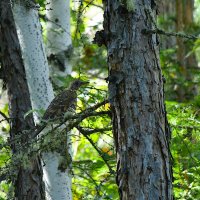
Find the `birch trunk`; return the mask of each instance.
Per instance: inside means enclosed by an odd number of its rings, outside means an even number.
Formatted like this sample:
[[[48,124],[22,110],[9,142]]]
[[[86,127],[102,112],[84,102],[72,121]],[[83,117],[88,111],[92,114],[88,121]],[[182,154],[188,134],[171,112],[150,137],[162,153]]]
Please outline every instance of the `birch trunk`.
[[[108,53],[109,77],[109,99],[112,107],[113,121],[113,128],[117,154],[117,183],[119,188],[120,198],[124,200],[145,200],[149,199],[154,200],[172,200],[172,182],[169,143],[170,134],[166,116],[164,101],[163,81],[160,66],[158,47],[158,39],[156,34],[145,34],[149,29],[153,29],[155,21],[153,21],[156,16],[156,3],[152,0],[147,0],[143,1],[139,0],[126,0],[122,1],[118,0],[105,0],[104,27],[104,33],[102,37],[107,47]]]
[[[46,37],[47,42],[46,46],[49,64],[53,75],[66,76],[67,74],[71,75],[72,69],[70,63],[70,59],[72,51],[72,45],[70,29],[70,1],[68,0],[62,1],[64,0],[49,0],[46,7],[47,25],[47,33]],[[69,166],[65,172],[61,173],[57,181],[58,183],[61,182],[60,187],[61,185],[62,193],[58,188],[56,189],[60,192],[56,195],[58,199],[64,198],[63,199],[72,200],[71,183],[71,176]],[[54,182],[55,176],[57,172],[53,167],[49,167],[45,174],[53,180],[49,182]],[[71,152],[70,137],[68,137],[68,143],[66,151]],[[47,164],[51,160],[46,160]],[[52,187],[56,187],[54,183]],[[51,159],[51,156],[48,157]]]
[[[37,110],[42,109],[46,109],[54,97],[53,90],[52,86],[49,79],[49,70],[41,32],[41,28],[38,16],[38,11],[34,7],[30,7],[26,4],[22,2],[14,1],[12,10],[13,8],[14,17],[17,28],[18,35],[22,52],[29,89],[31,97],[32,108]],[[66,200],[66,196],[70,196],[71,192],[66,187],[68,181],[61,171],[58,170],[58,165],[59,155],[56,153],[52,153],[43,154],[43,160],[45,161],[45,165],[43,168],[44,174],[44,178],[46,194],[46,198],[54,200],[58,199],[60,200],[64,199]],[[36,113],[35,117],[35,121],[38,122],[38,117]]]
[[[68,0],[49,0],[47,6],[46,5],[47,27],[47,34],[46,43],[48,59],[53,74],[57,74],[62,75],[71,74],[70,55],[71,57],[72,49],[72,45],[70,29],[70,1]],[[60,73],[63,72],[65,73]]]
[[[72,47],[71,37],[70,30],[70,0],[65,1],[61,0],[50,0],[46,6],[47,26],[47,31],[46,38],[47,42],[46,46],[48,58],[52,75],[66,76],[67,74],[71,74],[72,69],[70,63],[70,58]],[[55,186],[55,184],[52,185],[52,192],[49,196],[55,197],[58,199],[68,199],[68,200],[72,199],[71,184],[71,178],[70,169],[67,169],[58,176],[55,175],[59,172],[53,168],[50,167],[45,167],[45,171],[44,176],[49,180],[49,186],[51,183],[55,183],[59,184],[59,187]],[[45,163],[46,161],[46,166],[50,163],[52,159],[57,160],[59,155],[46,154]],[[70,151],[70,149],[67,150]],[[54,179],[57,178],[57,180]],[[71,145],[66,145],[69,146]]]

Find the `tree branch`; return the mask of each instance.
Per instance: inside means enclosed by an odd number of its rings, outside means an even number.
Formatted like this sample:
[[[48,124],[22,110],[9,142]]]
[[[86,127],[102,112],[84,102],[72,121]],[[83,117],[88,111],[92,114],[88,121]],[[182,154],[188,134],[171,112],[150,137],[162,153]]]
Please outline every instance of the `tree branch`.
[[[94,110],[96,110],[107,103],[108,103],[108,100],[105,100],[101,102],[94,105],[95,106],[90,107],[79,113],[72,115],[67,116],[64,120],[51,130],[52,131],[54,131],[61,126],[67,121],[73,120],[71,123],[70,121],[68,127],[68,131],[75,127],[76,126],[87,117],[105,115],[109,115],[111,114],[110,111],[101,111],[97,112]],[[31,139],[25,144],[22,146],[24,147],[31,144],[40,133],[48,124],[48,122],[43,123],[43,124],[36,127],[36,130],[30,130],[30,132],[35,132],[32,134],[27,134],[27,132],[24,134],[22,134],[19,136],[10,140],[2,145],[0,145],[0,149],[4,147],[8,146],[20,141],[24,135],[31,135]],[[58,120],[57,118],[56,120]]]
[[[9,120],[9,119],[4,113],[0,111],[0,115],[9,123],[10,123]]]
[[[81,128],[81,133],[83,133],[85,135],[90,135],[94,133],[101,132],[101,133],[106,131],[110,131],[113,129],[110,127],[105,128],[101,128],[97,129],[99,128],[92,129],[86,128],[79,126],[80,130]]]
[[[95,149],[103,160],[107,166],[111,174],[115,173],[114,172],[114,171],[110,165],[109,164],[107,160],[105,159],[104,154],[101,150],[99,150],[91,138],[87,136],[89,135],[85,134],[84,134],[84,130],[79,126],[76,126],[77,130],[84,135],[85,138],[86,138]]]
[[[175,33],[177,32],[166,32],[163,30],[158,28],[156,29],[143,29],[142,32],[144,34],[157,34],[169,36],[181,37],[182,38],[189,39],[193,40],[200,39],[200,37],[194,36],[195,35],[190,35],[183,33],[179,32]]]

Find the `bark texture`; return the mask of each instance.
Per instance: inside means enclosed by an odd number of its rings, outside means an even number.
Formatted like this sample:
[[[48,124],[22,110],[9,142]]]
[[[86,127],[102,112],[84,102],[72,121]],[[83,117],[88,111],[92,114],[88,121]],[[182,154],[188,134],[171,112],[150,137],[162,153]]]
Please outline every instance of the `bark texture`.
[[[172,180],[170,159],[169,144],[170,133],[167,121],[164,100],[163,83],[159,59],[158,42],[156,34],[144,34],[145,29],[154,29],[154,19],[156,16],[156,5],[154,0],[136,0],[132,1],[126,0],[105,0],[104,26],[104,41],[108,51],[109,78],[109,99],[112,107],[113,117],[113,128],[117,154],[117,182],[119,189],[121,199],[126,200],[172,200]]]
[[[1,60],[2,62],[1,75],[6,85],[8,91],[9,103],[9,110],[11,121],[11,128],[10,135],[11,139],[21,134],[23,130],[30,130],[34,125],[33,116],[31,115],[27,116],[25,121],[24,117],[25,113],[26,113],[32,109],[28,87],[20,48],[11,8],[11,4],[6,0],[2,0],[0,3],[0,11],[1,15],[0,19],[0,44],[2,56]],[[19,169],[17,178],[14,182],[15,190],[15,199],[22,200],[36,200],[44,199],[44,190],[42,178],[42,170],[40,161],[39,157],[35,157],[30,160],[30,165],[26,168],[22,166]],[[14,154],[18,152],[18,147],[22,144],[28,140],[28,135],[25,135],[20,143],[16,145],[12,145],[12,150]]]

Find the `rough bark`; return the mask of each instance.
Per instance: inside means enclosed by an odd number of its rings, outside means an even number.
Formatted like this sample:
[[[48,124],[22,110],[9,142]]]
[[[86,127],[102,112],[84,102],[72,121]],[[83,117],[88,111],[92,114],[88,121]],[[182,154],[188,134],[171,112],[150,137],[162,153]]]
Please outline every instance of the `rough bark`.
[[[164,100],[163,81],[160,67],[157,36],[154,34],[144,34],[146,30],[154,28],[154,24],[153,20],[155,17],[156,3],[152,0],[140,0],[130,1],[126,0],[122,1],[118,0],[105,0],[104,27],[103,40],[107,46],[109,71],[109,99],[112,107],[113,121],[113,129],[116,146],[117,156],[117,182],[119,189],[121,199],[126,200],[141,200],[145,199],[162,200],[172,200],[172,180],[169,146],[170,133],[167,121]]]
[[[6,0],[2,0],[0,3],[0,11],[1,15],[0,19],[0,44],[2,56],[1,60],[2,62],[1,75],[3,76],[3,80],[5,81],[8,92],[9,104],[9,112],[11,120],[11,125],[10,138],[13,139],[18,135],[22,135],[21,134],[23,130],[30,130],[34,125],[33,116],[31,115],[27,116],[25,121],[24,117],[25,113],[26,113],[32,109],[31,106],[30,96],[26,79],[25,71],[18,39],[13,17],[11,9],[11,4]],[[44,190],[42,178],[42,170],[40,161],[39,157],[35,157],[30,160],[30,165],[26,167],[21,166],[19,170],[17,178],[14,182],[15,190],[15,199],[23,200],[27,200],[38,199],[36,200],[44,199]],[[12,145],[13,154],[17,153],[18,149],[16,145]],[[28,140],[28,136],[23,137],[21,145]]]

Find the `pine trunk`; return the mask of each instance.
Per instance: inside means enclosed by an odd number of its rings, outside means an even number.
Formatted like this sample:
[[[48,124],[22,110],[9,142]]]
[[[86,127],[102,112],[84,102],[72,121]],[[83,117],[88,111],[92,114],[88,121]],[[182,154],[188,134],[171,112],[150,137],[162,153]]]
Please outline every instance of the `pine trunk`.
[[[153,20],[156,18],[156,3],[152,0],[143,1],[139,0],[132,1],[128,0],[121,1],[117,0],[105,0],[104,27],[104,41],[107,47],[108,54],[109,76],[109,99],[111,104],[113,117],[113,129],[116,146],[117,156],[117,182],[119,189],[121,199],[126,200],[145,200],[149,199],[154,200],[172,200],[172,180],[169,146],[170,133],[167,121],[164,100],[163,82],[160,65],[158,46],[158,39],[156,34],[147,34],[148,30],[155,28]]]

